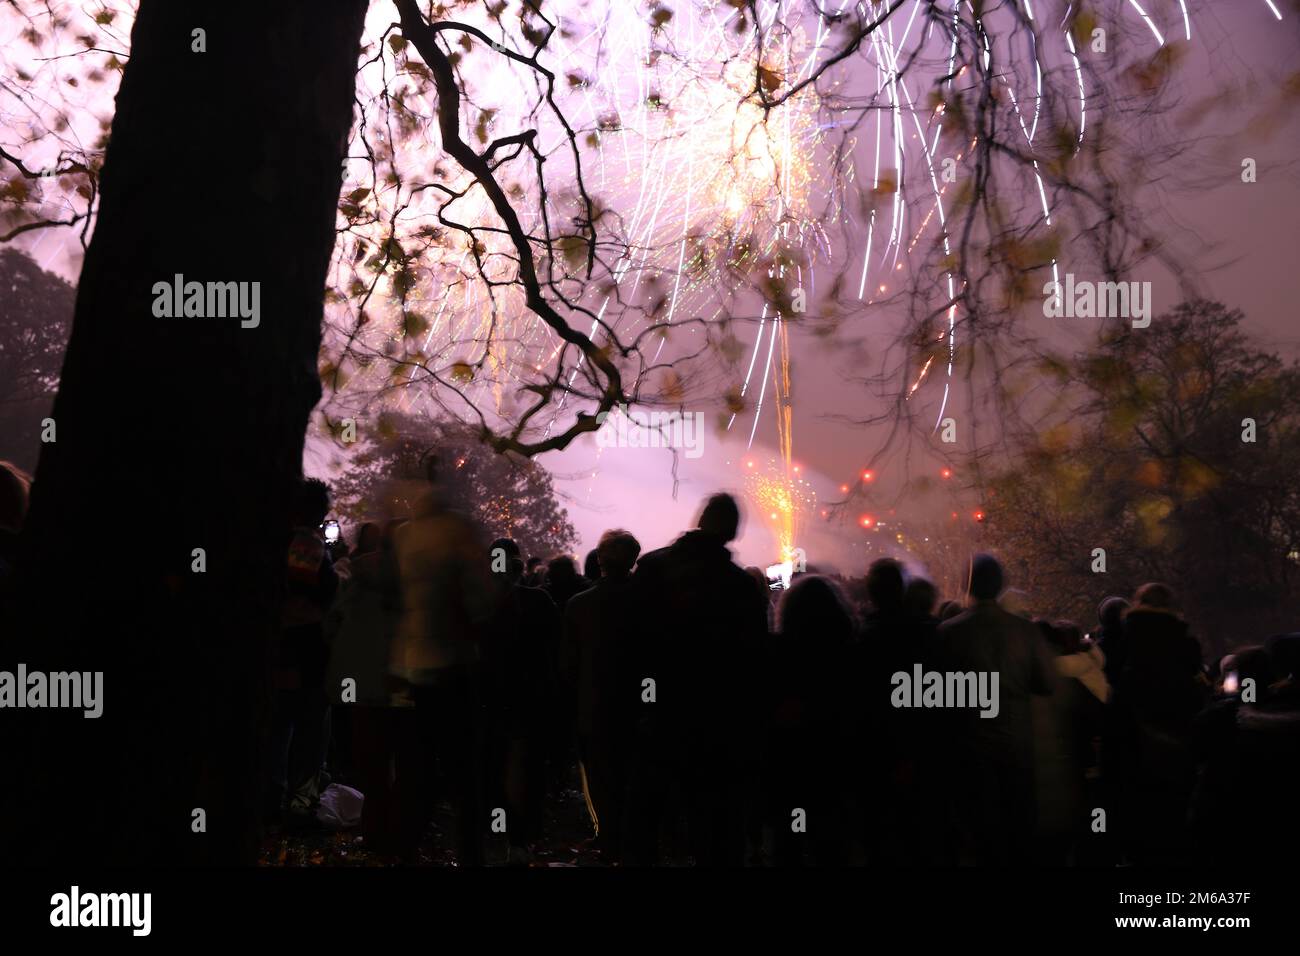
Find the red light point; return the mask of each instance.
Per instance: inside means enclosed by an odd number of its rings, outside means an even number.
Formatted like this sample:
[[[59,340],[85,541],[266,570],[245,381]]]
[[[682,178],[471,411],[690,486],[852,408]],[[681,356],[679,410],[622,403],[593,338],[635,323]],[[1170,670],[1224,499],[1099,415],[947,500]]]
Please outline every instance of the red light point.
[[[865,528],[869,528],[873,527],[875,523],[875,519],[869,515],[863,515],[860,520],[861,525]]]
[[[865,470],[862,474],[862,480],[865,482],[870,482],[874,480],[874,472],[870,470]]]

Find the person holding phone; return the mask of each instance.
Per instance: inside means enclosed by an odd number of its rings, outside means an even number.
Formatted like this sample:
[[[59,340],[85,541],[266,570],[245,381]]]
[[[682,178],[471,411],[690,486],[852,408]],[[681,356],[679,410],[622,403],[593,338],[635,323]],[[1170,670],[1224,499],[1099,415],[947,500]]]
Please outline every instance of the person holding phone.
[[[294,488],[291,509],[293,523],[286,555],[285,599],[281,611],[281,636],[274,673],[271,768],[266,811],[273,817],[285,812],[290,823],[309,824],[314,818],[319,773],[324,761],[327,706],[324,684],[329,652],[324,636],[324,620],[339,584],[327,546],[323,523],[330,506],[328,486],[317,479],[304,479]]]
[[[335,519],[328,519],[321,523],[321,533],[325,542],[325,548],[334,570],[339,579],[340,587],[348,582],[351,574],[351,558],[354,552],[343,536],[339,522]]]

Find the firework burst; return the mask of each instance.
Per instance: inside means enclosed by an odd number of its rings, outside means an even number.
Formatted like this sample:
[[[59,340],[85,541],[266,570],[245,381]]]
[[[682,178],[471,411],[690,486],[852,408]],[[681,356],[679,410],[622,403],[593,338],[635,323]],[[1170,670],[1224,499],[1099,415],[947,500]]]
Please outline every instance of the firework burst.
[[[783,462],[771,460],[761,464],[753,458],[746,458],[743,462],[745,495],[776,540],[780,551],[780,562],[792,562],[795,558],[801,531],[808,516],[814,513],[817,505],[817,496],[810,482],[803,477],[801,467],[797,465],[787,468]]]

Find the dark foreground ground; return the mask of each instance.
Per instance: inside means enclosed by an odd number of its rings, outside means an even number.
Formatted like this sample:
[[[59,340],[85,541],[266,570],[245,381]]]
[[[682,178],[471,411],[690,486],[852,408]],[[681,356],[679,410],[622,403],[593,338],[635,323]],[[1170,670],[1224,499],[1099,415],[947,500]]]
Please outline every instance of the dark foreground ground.
[[[599,854],[591,845],[592,829],[575,766],[571,771],[565,786],[549,800],[545,810],[545,826],[543,840],[534,847],[530,867],[604,866]],[[322,830],[270,833],[263,844],[259,864],[267,866],[392,866],[398,861],[369,852],[357,830]],[[454,816],[448,804],[440,803],[435,807],[419,851],[419,865],[445,867],[457,866],[453,845]],[[486,842],[486,861],[488,866],[504,866],[507,862],[508,844],[505,835],[491,835]]]

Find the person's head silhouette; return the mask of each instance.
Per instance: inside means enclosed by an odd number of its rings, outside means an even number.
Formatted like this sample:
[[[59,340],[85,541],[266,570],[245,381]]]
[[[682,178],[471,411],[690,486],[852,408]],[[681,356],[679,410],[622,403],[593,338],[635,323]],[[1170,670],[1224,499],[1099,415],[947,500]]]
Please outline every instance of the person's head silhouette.
[[[605,532],[600,539],[596,552],[600,570],[603,576],[615,579],[624,578],[629,574],[642,548],[636,538],[627,531],[620,529],[613,529]]]
[[[741,517],[739,507],[734,497],[725,493],[719,493],[711,496],[706,502],[697,523],[698,529],[718,539],[725,544],[735,539],[739,532]]]
[[[972,557],[968,590],[972,599],[978,601],[995,601],[1003,590],[1004,578],[1002,566],[996,558],[986,553],[979,553]]]

